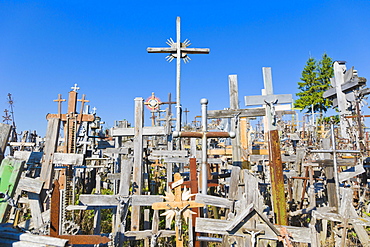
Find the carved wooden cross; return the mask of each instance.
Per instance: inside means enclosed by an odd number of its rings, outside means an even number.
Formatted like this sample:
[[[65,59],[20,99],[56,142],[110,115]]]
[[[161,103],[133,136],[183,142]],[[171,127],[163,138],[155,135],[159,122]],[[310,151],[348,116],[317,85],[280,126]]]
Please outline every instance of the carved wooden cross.
[[[175,189],[175,194],[172,193],[172,191],[166,192],[166,197],[165,195],[166,202],[159,202],[151,204],[154,210],[166,210],[166,212],[160,215],[164,215],[171,220],[175,217],[176,244],[177,247],[183,247],[183,242],[181,228],[181,216],[186,219],[187,219],[194,213],[189,209],[194,208],[204,207],[204,204],[193,201],[188,201],[192,195],[190,190],[186,190],[186,186],[182,193],[182,186],[183,180],[180,174],[176,173],[174,176],[174,182],[171,187]]]

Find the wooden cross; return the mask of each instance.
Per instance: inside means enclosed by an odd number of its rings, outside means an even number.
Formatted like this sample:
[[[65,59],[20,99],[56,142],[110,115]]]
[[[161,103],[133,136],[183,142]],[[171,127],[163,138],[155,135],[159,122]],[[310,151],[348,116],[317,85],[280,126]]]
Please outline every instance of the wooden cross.
[[[351,115],[352,112],[350,111],[351,105],[355,108],[358,108],[353,105],[352,104],[356,101],[356,97],[360,96],[362,97],[370,93],[368,88],[363,88],[366,84],[366,79],[362,77],[357,77],[357,71],[355,71],[353,67],[347,70],[345,61],[335,61],[333,65],[334,73],[334,78],[330,79],[332,86],[333,87],[324,92],[323,97],[333,100],[333,106],[336,107],[337,105],[341,116],[340,120],[341,136],[344,138],[349,138],[347,130],[352,124],[352,119],[345,119],[341,117]],[[359,93],[356,96],[356,90]]]
[[[159,202],[151,204],[154,210],[167,210],[165,213],[161,214],[172,220],[175,216],[176,245],[178,247],[183,247],[183,242],[181,228],[181,216],[186,219],[190,217],[192,213],[189,208],[196,208],[203,207],[204,204],[193,201],[188,201],[191,197],[191,191],[187,190],[181,191],[183,181],[180,174],[176,173],[174,176],[174,182],[172,186],[175,191],[175,195],[171,191],[167,192],[164,198],[168,201],[164,202]]]
[[[274,211],[276,216],[276,223],[282,225],[287,225],[286,202],[285,198],[284,183],[282,161],[281,157],[279,136],[276,124],[274,103],[292,103],[292,94],[274,95],[273,93],[272,82],[271,67],[263,67],[263,73],[265,92],[266,95],[260,96],[245,96],[245,102],[246,106],[255,105],[266,105],[266,114],[268,122],[269,150],[271,180],[272,198]]]
[[[181,68],[180,70],[181,62],[180,58],[184,59],[184,62],[188,62],[190,59],[187,54],[209,54],[210,50],[207,48],[188,48],[190,45],[190,40],[185,40],[182,44],[181,40],[180,23],[180,17],[177,17],[176,24],[176,42],[174,42],[171,37],[166,43],[171,47],[157,48],[150,48],[152,47],[147,48],[148,53],[171,53],[167,56],[167,60],[170,62],[175,58],[177,59],[176,82],[176,106],[177,114],[176,131],[181,131],[181,115],[180,92],[180,78]]]
[[[142,191],[143,150],[143,136],[164,136],[168,134],[168,130],[165,126],[148,127],[144,127],[144,99],[141,97],[136,97],[135,100],[135,128],[113,128],[111,135],[114,137],[130,136],[134,136],[134,151],[133,180],[133,184],[135,187],[133,194],[140,195]],[[140,206],[132,206],[132,215],[131,228],[133,232],[139,229],[140,215]]]
[[[268,120],[268,125],[266,130],[265,128],[265,132],[276,129],[275,108],[275,103],[282,104],[292,103],[292,94],[286,94],[274,95],[273,91],[272,80],[271,67],[263,67],[262,70],[263,70],[264,86],[263,95],[255,96],[245,96],[245,106],[262,105],[267,105],[266,110],[266,116]]]
[[[241,139],[240,122],[240,118],[254,117],[259,116],[265,116],[265,108],[245,109],[240,109],[239,107],[238,90],[238,86],[237,75],[229,75],[229,90],[230,108],[226,110],[213,110],[207,112],[207,118],[234,118],[231,122],[231,130],[235,132],[235,137],[232,141],[232,150],[233,164],[241,166],[241,143],[240,145]]]
[[[64,102],[67,100],[63,99],[62,100],[61,94],[58,94],[58,99],[54,100],[54,102],[58,102],[58,112],[59,118],[61,118],[62,110],[62,102]]]

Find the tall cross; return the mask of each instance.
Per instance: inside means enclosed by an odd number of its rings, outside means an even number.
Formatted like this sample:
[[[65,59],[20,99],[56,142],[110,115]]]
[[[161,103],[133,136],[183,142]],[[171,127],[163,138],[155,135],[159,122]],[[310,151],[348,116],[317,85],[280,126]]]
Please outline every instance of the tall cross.
[[[206,48],[188,48],[190,45],[190,40],[185,40],[182,44],[181,40],[180,29],[180,17],[177,17],[176,24],[176,42],[173,41],[172,38],[168,39],[166,43],[171,47],[155,48],[150,48],[152,47],[147,48],[148,53],[171,53],[165,58],[170,62],[175,58],[177,59],[176,82],[176,108],[177,114],[176,131],[181,131],[181,115],[180,92],[180,88],[181,62],[180,58],[184,59],[185,63],[189,61],[190,59],[187,54],[209,54],[210,49]]]
[[[245,96],[245,102],[246,106],[255,105],[266,105],[266,114],[268,122],[269,149],[269,153],[271,181],[273,208],[276,215],[276,223],[282,225],[287,225],[287,218],[285,206],[285,197],[283,173],[282,161],[280,149],[280,142],[276,124],[275,113],[275,103],[292,103],[292,94],[273,95],[271,67],[263,67],[263,72],[265,95],[259,96]]]

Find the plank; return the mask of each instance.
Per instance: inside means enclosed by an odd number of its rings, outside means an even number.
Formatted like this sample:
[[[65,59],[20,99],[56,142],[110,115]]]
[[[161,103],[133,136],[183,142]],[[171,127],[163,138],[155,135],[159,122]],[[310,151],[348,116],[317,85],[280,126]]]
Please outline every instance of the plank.
[[[196,194],[195,201],[196,202],[211,206],[219,207],[224,208],[232,208],[234,202],[226,198],[223,198],[215,196],[200,194]]]
[[[12,126],[7,124],[1,123],[0,124],[0,161],[4,158],[5,152],[7,145],[9,137],[11,132]]]
[[[80,202],[84,205],[89,206],[107,206],[116,207],[118,204],[119,203],[117,195],[99,195],[85,194],[81,194],[79,198]]]
[[[84,159],[84,155],[82,154],[62,153],[54,153],[53,157],[53,161],[51,161],[55,164],[68,165],[82,166],[83,164]]]
[[[165,156],[170,157],[186,157],[188,156],[188,152],[185,150],[154,150],[151,152],[151,156],[156,156],[161,157]]]
[[[132,206],[152,206],[153,203],[159,202],[163,202],[163,197],[159,195],[133,195],[132,198]]]
[[[24,161],[14,159],[9,156],[2,160],[0,168],[0,193],[7,194],[11,199],[14,194],[17,187],[20,176],[24,166]],[[0,223],[5,221],[5,216],[7,211],[10,206],[5,198],[1,198],[0,201]]]
[[[211,110],[207,111],[207,117],[208,119],[225,118],[231,118],[235,116],[236,115],[238,115],[238,117],[250,117],[265,116],[265,112],[266,112],[265,108],[259,107],[260,108],[240,109],[218,110]]]
[[[52,177],[51,177],[54,166],[52,160],[54,154],[56,150],[59,135],[60,123],[60,119],[56,118],[53,118],[48,120],[48,125],[46,134],[45,138],[45,142],[44,157],[43,157],[41,170],[40,179],[44,181],[45,182],[44,187],[44,189],[51,189],[52,181]]]
[[[40,194],[44,183],[45,182],[38,179],[35,179],[27,177],[24,177],[20,179],[18,185],[18,189],[29,192]]]

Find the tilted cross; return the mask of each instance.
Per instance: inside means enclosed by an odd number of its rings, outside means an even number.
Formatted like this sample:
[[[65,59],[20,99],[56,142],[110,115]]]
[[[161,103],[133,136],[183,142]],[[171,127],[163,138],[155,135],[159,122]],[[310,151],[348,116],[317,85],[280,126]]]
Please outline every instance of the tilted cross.
[[[187,54],[209,54],[210,49],[206,48],[188,48],[190,45],[190,41],[186,40],[181,44],[180,21],[180,17],[177,17],[176,24],[176,42],[174,42],[171,37],[166,43],[171,47],[155,48],[150,48],[152,47],[147,48],[148,53],[170,53],[167,59],[170,63],[175,57],[177,60],[176,83],[176,106],[177,114],[176,131],[181,131],[181,115],[180,92],[180,88],[181,62],[180,58],[184,59],[185,62],[188,62],[190,59]]]

